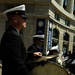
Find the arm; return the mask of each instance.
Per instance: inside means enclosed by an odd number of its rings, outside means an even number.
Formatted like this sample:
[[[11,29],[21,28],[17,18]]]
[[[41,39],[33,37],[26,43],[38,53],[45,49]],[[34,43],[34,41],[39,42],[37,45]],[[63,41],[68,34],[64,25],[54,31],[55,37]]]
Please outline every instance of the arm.
[[[28,60],[34,59],[43,55],[41,54],[43,53],[39,52],[39,50],[33,45],[29,47],[27,51],[28,51]]]

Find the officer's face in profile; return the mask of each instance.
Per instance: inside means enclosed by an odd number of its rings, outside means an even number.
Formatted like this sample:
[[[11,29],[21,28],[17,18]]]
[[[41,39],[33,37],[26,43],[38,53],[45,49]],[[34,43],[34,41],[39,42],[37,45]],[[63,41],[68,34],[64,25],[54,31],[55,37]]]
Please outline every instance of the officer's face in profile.
[[[43,44],[43,41],[37,39],[36,42],[36,43],[40,48]]]
[[[15,15],[14,18],[14,22],[16,23],[18,27],[22,28],[26,28],[26,19],[25,19],[19,15]]]
[[[43,45],[43,41],[39,40],[39,46],[41,47]]]

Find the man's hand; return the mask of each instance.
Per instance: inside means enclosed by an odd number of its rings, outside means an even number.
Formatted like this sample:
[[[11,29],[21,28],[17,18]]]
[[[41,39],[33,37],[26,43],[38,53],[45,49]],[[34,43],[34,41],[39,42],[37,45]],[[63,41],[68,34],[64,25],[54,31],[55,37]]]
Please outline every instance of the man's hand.
[[[34,52],[34,56],[42,56],[42,53],[40,52]]]

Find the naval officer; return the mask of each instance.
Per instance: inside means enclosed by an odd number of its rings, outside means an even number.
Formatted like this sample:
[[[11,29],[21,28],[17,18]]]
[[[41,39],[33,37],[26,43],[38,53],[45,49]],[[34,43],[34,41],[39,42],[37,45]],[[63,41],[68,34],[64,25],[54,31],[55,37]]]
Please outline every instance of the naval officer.
[[[34,59],[38,57],[42,56],[43,51],[43,47],[44,39],[45,35],[34,35],[33,38],[33,44],[29,46],[29,48],[27,50],[29,54],[28,57],[29,55],[29,59]],[[35,55],[32,55],[33,54]]]
[[[8,21],[10,24],[8,28],[5,32],[1,40],[1,44],[2,58],[2,75],[31,75],[31,74],[28,70],[26,66],[26,50],[23,42],[20,36],[20,35],[19,31],[23,28],[26,28],[26,20],[27,18],[25,14],[25,5],[22,5],[15,7],[7,10],[3,12],[7,17]]]
[[[43,54],[43,47],[44,39],[45,35],[34,35],[33,38],[33,44],[29,46],[27,50],[28,52],[28,61],[32,60],[34,60],[32,61],[37,60],[37,58],[40,58]],[[36,65],[36,63],[28,63],[27,66],[29,70],[32,70]]]

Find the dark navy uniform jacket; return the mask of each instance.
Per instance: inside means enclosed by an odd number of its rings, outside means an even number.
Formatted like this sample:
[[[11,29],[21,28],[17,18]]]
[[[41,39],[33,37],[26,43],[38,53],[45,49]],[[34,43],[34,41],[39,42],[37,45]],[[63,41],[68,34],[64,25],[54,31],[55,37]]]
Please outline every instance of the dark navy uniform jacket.
[[[2,57],[2,75],[30,75],[30,74],[27,68],[26,67],[26,50],[23,42],[18,32],[14,27],[10,26],[9,27],[4,34],[1,41],[1,45]]]
[[[40,48],[37,47],[35,43],[34,43],[30,46],[29,47],[27,50],[28,52],[28,58],[29,60],[32,59],[38,58],[40,56],[34,57],[33,54],[35,52],[43,52],[42,47]]]
[[[42,47],[40,48],[37,46],[36,45],[34,42],[31,46],[29,46],[28,50],[27,48],[28,54],[28,59],[27,57],[28,60],[26,61],[30,62],[28,61],[32,62],[27,64],[27,66],[30,71],[38,65],[41,63],[39,62],[40,63],[36,62],[33,62],[33,61],[38,59],[39,57],[40,59],[40,56],[36,56],[32,55],[35,53],[33,52],[39,52],[43,53],[43,51]]]

